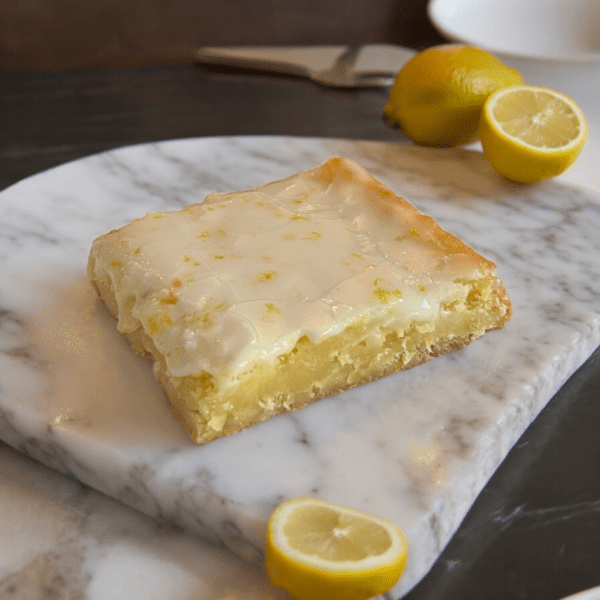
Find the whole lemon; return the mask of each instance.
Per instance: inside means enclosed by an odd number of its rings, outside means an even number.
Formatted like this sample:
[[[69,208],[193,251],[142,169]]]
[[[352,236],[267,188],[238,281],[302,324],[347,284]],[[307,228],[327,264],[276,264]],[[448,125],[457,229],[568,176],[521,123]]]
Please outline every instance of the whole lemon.
[[[497,89],[519,84],[523,81],[518,71],[508,67],[487,51],[462,44],[444,44],[424,50],[415,55],[402,69],[397,76],[384,111],[384,116],[389,125],[399,127],[416,143],[429,146],[451,147],[468,143],[477,139],[477,132],[482,107],[488,96]]]

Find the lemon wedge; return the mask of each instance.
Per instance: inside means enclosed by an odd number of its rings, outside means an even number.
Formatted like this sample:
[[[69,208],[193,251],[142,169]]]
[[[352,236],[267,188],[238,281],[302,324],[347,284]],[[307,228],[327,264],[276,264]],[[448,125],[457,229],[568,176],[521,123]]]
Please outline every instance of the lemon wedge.
[[[480,119],[479,133],[484,152],[496,171],[509,179],[522,183],[533,183],[556,176],[572,165],[584,146],[588,135],[588,127],[584,114],[573,99],[553,89],[528,85],[517,85],[498,90],[490,95],[484,105]]]
[[[326,501],[309,498],[294,498],[284,502],[277,507],[269,519],[267,534],[266,565],[269,576],[274,585],[282,587],[299,600],[364,600],[389,590],[397,583],[404,569],[407,557],[406,539],[401,529],[391,521],[357,510]]]

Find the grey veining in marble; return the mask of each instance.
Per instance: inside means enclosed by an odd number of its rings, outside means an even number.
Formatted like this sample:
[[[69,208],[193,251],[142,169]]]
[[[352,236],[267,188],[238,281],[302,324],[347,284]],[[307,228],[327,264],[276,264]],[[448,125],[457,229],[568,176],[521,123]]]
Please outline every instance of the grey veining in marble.
[[[425,574],[491,474],[523,431],[559,387],[600,342],[600,201],[596,193],[556,182],[527,186],[514,185],[496,176],[480,153],[463,150],[443,151],[380,143],[291,138],[249,138],[185,140],[127,148],[68,164],[19,183],[0,194],[0,272],[0,438],[28,455],[148,514],[228,546],[234,553],[252,562],[261,562],[266,521],[273,508],[287,496],[312,495],[354,506],[391,518],[405,529],[411,550],[407,570],[394,592],[405,593]],[[193,446],[170,413],[145,359],[135,357],[85,280],[87,254],[93,238],[151,210],[177,208],[200,200],[209,192],[247,188],[309,168],[336,154],[351,158],[496,263],[513,303],[514,317],[504,330],[490,333],[464,350],[318,403],[202,447]]]

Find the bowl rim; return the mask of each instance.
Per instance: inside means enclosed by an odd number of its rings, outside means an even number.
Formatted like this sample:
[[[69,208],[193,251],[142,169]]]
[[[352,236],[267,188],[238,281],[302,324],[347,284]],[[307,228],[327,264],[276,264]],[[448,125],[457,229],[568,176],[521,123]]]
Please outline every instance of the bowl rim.
[[[444,13],[439,8],[447,4],[448,0],[428,0],[427,9],[427,14],[432,24],[438,31],[442,35],[447,38],[452,42],[457,42],[467,44],[487,50],[495,55],[509,57],[514,59],[529,60],[541,63],[547,62],[562,63],[567,65],[581,63],[589,64],[600,63],[600,52],[587,52],[557,55],[526,54],[522,52],[514,51],[499,47],[492,44],[488,44],[471,36],[457,33],[448,23],[444,18]]]

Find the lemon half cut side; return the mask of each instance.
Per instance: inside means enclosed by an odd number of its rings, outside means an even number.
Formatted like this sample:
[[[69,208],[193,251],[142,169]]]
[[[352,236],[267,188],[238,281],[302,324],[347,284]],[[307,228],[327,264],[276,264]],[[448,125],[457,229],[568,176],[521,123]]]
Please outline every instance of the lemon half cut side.
[[[485,102],[481,116],[479,131],[484,153],[496,171],[509,179],[521,183],[533,183],[556,176],[572,165],[584,146],[588,135],[588,127],[584,114],[573,99],[553,89],[528,85],[518,85],[498,90],[491,94]]]
[[[299,600],[363,600],[386,592],[396,584],[403,572],[407,556],[406,540],[400,527],[388,520],[354,509],[326,501],[310,498],[295,498],[282,502],[270,516],[267,533],[266,565],[269,576],[274,585],[282,587]]]

